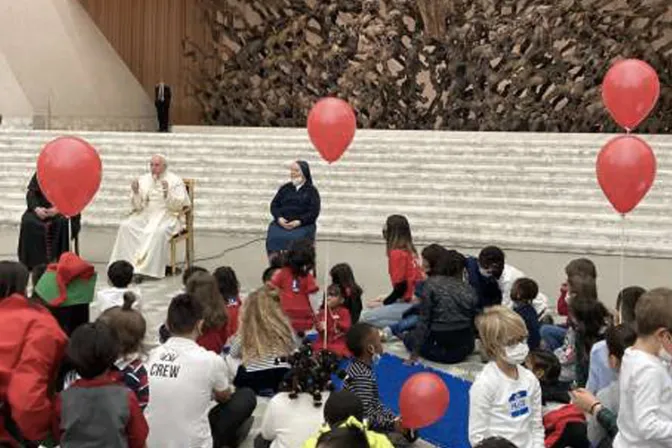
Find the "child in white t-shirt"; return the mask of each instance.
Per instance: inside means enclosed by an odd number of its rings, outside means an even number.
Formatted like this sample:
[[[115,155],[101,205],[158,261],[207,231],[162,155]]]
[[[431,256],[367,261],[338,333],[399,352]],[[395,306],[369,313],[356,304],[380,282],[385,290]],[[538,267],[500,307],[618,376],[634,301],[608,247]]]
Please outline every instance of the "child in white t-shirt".
[[[635,309],[638,337],[634,345],[626,350],[622,362],[620,374],[620,403],[617,423],[619,430],[613,444],[613,448],[659,448],[672,446],[672,378],[668,367],[672,359],[672,289],[658,288],[645,293],[639,300]]]
[[[137,300],[133,303],[133,309],[140,311],[140,296],[138,292],[129,288],[133,278],[134,272],[134,267],[128,262],[121,259],[110,264],[107,271],[108,281],[111,286],[98,291],[93,305],[99,315],[103,313],[107,310],[114,307],[122,307],[124,304],[124,294],[127,292],[133,292]]]
[[[150,429],[148,448],[206,448],[237,445],[249,432],[252,422],[251,416],[256,406],[255,393],[249,389],[232,390],[229,384],[227,369],[224,359],[200,346],[196,342],[204,322],[202,305],[194,298],[186,294],[180,294],[172,300],[168,310],[167,325],[171,333],[170,339],[150,353],[147,365],[151,398],[146,413]]]
[[[518,314],[503,305],[487,308],[476,321],[485,352],[491,360],[477,377],[470,391],[469,426],[469,440],[472,445],[476,445],[483,440],[493,436],[505,437],[520,448],[544,448],[544,430],[542,420],[542,411],[541,390],[539,382],[533,373],[522,366],[529,352],[527,341],[528,333],[524,322]]]

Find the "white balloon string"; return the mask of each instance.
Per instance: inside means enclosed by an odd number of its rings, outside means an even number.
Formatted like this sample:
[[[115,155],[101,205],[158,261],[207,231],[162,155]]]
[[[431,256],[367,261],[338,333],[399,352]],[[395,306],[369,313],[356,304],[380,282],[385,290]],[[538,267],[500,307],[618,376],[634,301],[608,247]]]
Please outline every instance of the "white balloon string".
[[[620,294],[624,287],[624,272],[625,254],[626,236],[625,232],[626,220],[626,215],[622,213],[620,221],[620,246],[619,269],[619,289],[618,293]]]
[[[324,339],[323,347],[326,351],[327,348],[328,328],[327,329],[328,321],[328,295],[330,263],[330,242],[326,241],[325,259],[324,278],[324,289],[325,293],[323,294],[324,298],[324,329],[323,327]],[[331,164],[327,164],[327,177],[329,180],[331,169]]]

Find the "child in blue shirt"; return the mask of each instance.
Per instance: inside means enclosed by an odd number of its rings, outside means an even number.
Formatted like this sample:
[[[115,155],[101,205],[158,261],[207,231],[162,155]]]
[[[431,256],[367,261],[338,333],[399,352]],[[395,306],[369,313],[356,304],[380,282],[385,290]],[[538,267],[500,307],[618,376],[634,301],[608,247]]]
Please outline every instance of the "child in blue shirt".
[[[536,350],[539,348],[541,339],[540,334],[540,325],[537,313],[532,303],[534,299],[538,294],[539,290],[537,283],[533,280],[529,278],[519,278],[514,283],[511,289],[511,299],[514,305],[514,310],[524,320],[528,333],[527,342],[530,350]]]

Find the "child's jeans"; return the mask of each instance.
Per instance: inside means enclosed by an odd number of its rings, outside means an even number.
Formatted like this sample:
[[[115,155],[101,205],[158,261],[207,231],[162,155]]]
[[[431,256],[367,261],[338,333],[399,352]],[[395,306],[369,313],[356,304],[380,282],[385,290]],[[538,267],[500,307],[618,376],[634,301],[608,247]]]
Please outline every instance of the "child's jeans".
[[[389,327],[393,335],[399,338],[401,338],[404,333],[411,330],[415,328],[419,320],[418,310],[419,306],[417,303],[404,313],[405,317],[404,317],[398,322],[394,324]]]
[[[565,336],[567,332],[567,328],[562,327],[555,325],[542,325],[540,328],[540,333],[541,339],[545,348],[550,351],[554,351],[559,348],[563,345]]]

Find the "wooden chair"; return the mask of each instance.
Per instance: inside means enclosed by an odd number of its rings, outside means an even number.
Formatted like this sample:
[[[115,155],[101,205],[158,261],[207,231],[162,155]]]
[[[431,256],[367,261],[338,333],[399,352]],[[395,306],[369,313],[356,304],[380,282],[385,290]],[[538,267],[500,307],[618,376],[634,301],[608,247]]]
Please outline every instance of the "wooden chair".
[[[193,223],[194,219],[193,215],[194,205],[194,189],[195,183],[194,179],[189,179],[185,178],[183,181],[185,185],[191,206],[183,208],[182,213],[185,219],[185,227],[181,232],[173,236],[170,240],[170,263],[172,276],[176,274],[177,266],[176,260],[177,244],[182,241],[185,241],[185,269],[190,267],[193,262],[194,252],[194,236]]]

